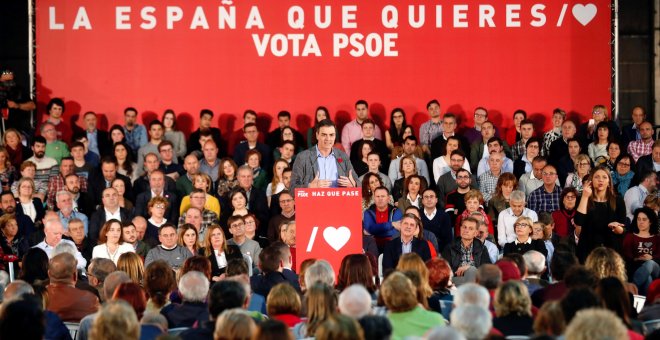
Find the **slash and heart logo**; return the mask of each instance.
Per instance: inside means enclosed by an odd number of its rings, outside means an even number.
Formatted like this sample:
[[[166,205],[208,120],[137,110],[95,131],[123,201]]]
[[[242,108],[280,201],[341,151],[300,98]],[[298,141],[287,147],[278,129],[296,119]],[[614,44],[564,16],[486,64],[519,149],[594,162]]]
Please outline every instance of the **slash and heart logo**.
[[[325,240],[331,247],[337,251],[344,247],[349,240],[351,235],[350,229],[345,226],[341,226],[338,228],[331,226],[327,226],[323,232],[323,236]]]
[[[584,5],[580,4],[575,4],[572,9],[572,13],[575,18],[579,22],[584,26],[591,22],[597,13],[597,9],[596,5],[592,4],[588,4]]]

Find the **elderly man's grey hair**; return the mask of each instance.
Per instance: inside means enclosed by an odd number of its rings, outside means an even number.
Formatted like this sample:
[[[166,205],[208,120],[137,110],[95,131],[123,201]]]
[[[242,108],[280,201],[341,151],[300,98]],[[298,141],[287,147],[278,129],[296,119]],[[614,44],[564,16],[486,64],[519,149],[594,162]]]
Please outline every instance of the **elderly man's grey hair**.
[[[371,296],[365,287],[359,284],[353,284],[342,291],[338,299],[338,306],[341,314],[348,316],[355,319],[359,319],[371,313],[372,300]]]
[[[324,260],[319,260],[306,269],[304,280],[306,287],[311,287],[314,283],[319,282],[323,283],[331,287],[334,287],[335,281],[335,274],[333,269],[330,263]]]
[[[450,315],[450,322],[453,327],[465,336],[466,340],[480,340],[486,337],[492,327],[492,320],[491,313],[485,308],[475,305],[467,305],[454,308]]]
[[[197,271],[190,271],[182,276],[179,282],[178,287],[184,301],[198,302],[202,302],[206,299],[209,289],[209,281],[207,277],[202,273]]]
[[[459,286],[454,297],[454,305],[457,307],[469,305],[476,305],[488,309],[490,304],[490,296],[487,289],[479,284],[473,283],[466,283],[460,286]]]
[[[450,326],[440,326],[442,327],[437,327],[431,330],[428,334],[426,338],[428,340],[466,340],[465,336],[459,332],[454,328]]]
[[[534,250],[531,250],[523,254],[523,258],[528,271],[528,275],[541,275],[546,268],[546,259],[544,255],[538,251]]]
[[[511,201],[520,202],[524,202],[526,201],[526,197],[524,192],[519,190],[515,190],[511,192],[510,197],[510,203]]]
[[[72,197],[72,195],[69,191],[63,190],[56,192],[56,203],[60,203],[60,197],[66,195]]]
[[[75,245],[69,242],[60,242],[54,249],[52,253],[52,257],[56,256],[56,255],[64,253],[68,253],[72,255],[75,258],[78,252],[77,247],[76,249]]]

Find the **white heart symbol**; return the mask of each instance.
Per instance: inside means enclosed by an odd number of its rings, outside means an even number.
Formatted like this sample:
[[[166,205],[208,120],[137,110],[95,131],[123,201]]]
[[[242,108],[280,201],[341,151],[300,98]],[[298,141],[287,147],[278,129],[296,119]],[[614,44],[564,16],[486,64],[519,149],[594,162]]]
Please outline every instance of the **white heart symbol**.
[[[581,5],[583,4],[577,4],[573,6],[572,11],[573,16],[585,27],[595,16],[597,12],[597,7],[593,4]]]
[[[332,248],[338,251],[350,240],[351,233],[350,229],[344,226],[337,228],[329,226],[324,229],[323,234],[324,239]]]

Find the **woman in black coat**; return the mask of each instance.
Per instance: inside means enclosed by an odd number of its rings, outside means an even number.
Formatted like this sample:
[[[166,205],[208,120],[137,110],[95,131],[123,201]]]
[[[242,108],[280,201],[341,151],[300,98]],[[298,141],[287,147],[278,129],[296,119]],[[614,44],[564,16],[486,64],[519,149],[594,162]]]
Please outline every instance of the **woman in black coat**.
[[[243,259],[243,257],[239,247],[234,245],[227,245],[225,234],[219,225],[211,225],[206,231],[205,243],[206,247],[200,249],[200,254],[210,259],[211,265],[211,271],[212,281],[219,281],[221,275],[225,273],[228,262],[232,259]]]
[[[540,252],[547,257],[547,249],[543,240],[541,239],[533,240],[532,237],[533,228],[532,230],[533,222],[529,217],[521,216],[516,221],[514,225],[514,230],[517,238],[512,242],[506,243],[503,250],[503,254],[505,255],[513,253],[524,254],[528,251],[535,250]]]

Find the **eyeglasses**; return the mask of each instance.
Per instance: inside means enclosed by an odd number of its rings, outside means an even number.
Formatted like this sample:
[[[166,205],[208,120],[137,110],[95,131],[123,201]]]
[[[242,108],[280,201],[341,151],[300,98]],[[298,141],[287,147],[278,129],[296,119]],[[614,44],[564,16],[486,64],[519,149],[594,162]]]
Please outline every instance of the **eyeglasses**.
[[[539,146],[535,144],[530,144],[530,145],[526,147],[528,148],[539,148]]]
[[[519,228],[525,228],[530,227],[530,225],[526,223],[516,223],[515,222],[514,227]]]
[[[591,112],[595,115],[603,114],[604,113],[598,110]]]
[[[474,117],[477,117],[482,118],[487,116],[484,114],[476,114],[475,112]]]
[[[244,227],[245,223],[235,223],[231,225],[230,228],[239,228]]]
[[[153,206],[156,208],[161,209],[165,209],[165,205],[163,204],[157,204]]]
[[[583,163],[578,163],[578,166],[588,166],[591,164],[589,163],[581,162]]]
[[[617,164],[623,166],[628,167],[632,165],[629,163],[625,163],[621,162]]]
[[[545,176],[554,176],[558,174],[554,172],[553,172],[543,172],[542,174]]]
[[[567,195],[566,194],[565,199],[571,200],[575,200],[577,197],[573,195]]]

